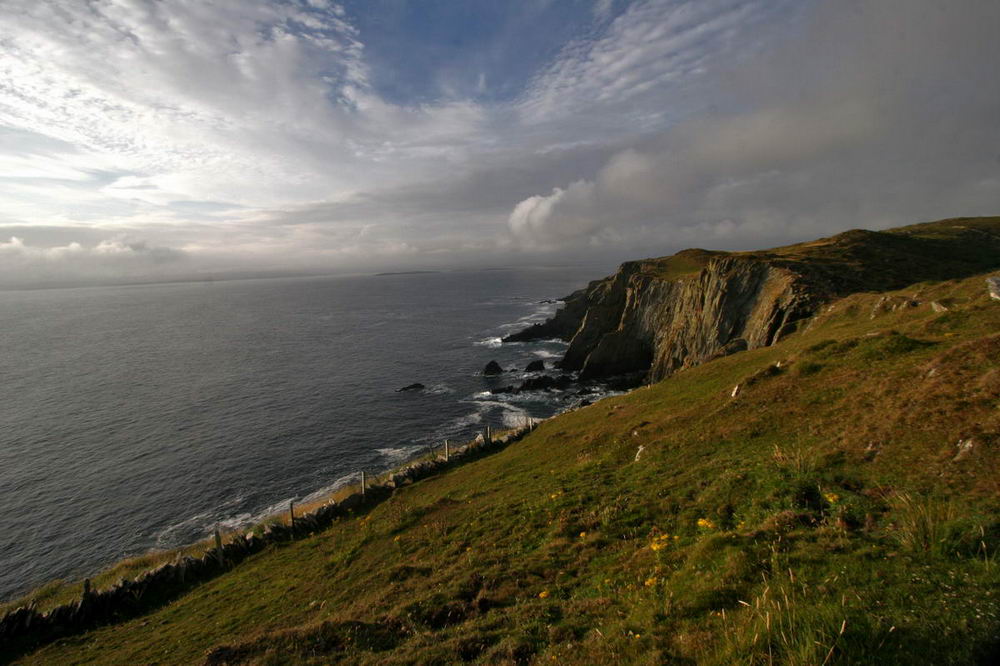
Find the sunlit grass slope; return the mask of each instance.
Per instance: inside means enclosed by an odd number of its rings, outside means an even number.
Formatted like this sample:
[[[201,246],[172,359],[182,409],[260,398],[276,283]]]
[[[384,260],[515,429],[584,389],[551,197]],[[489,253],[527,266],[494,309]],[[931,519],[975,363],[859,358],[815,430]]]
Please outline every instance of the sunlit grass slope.
[[[365,663],[632,663],[944,664],[989,663],[1000,654],[1000,512],[1000,302],[989,299],[982,275],[959,281],[919,284],[891,294],[855,294],[826,307],[806,328],[773,347],[737,354],[676,374],[664,382],[560,416],[501,453],[401,489],[383,505],[307,539],[272,548],[149,615],[58,642],[23,658],[25,663]]]

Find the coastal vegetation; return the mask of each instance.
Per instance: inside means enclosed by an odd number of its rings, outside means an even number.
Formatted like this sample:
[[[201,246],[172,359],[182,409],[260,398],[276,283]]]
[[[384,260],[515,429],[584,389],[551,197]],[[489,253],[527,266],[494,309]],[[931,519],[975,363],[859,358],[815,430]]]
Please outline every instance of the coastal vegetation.
[[[769,343],[677,368],[660,381],[552,418],[511,446],[396,489],[384,502],[357,511],[302,539],[271,544],[241,563],[134,618],[4,655],[21,663],[309,663],[412,664],[416,663],[707,664],[995,663],[1000,651],[1000,306],[986,287],[1000,260],[988,250],[1000,229],[1000,218],[913,227],[887,234],[850,231],[849,243],[822,241],[768,254],[794,263],[806,255],[840,286],[807,303],[814,309]],[[682,280],[704,272],[717,253],[697,253],[665,268],[662,279]],[[897,237],[921,249],[928,238],[967,249],[948,253],[897,251]],[[37,604],[56,603],[80,587],[53,585],[34,594]],[[153,563],[140,560],[105,576],[107,581]],[[852,262],[873,282],[864,290],[846,267]]]

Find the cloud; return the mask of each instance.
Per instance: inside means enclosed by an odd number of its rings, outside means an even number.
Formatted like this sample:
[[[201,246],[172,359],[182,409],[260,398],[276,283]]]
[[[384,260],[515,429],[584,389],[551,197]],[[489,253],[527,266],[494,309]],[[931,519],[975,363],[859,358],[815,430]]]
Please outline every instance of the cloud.
[[[515,236],[530,238],[548,245],[590,234],[599,227],[599,222],[592,217],[595,206],[595,184],[577,180],[565,189],[555,188],[548,196],[533,196],[520,202],[510,216],[510,225]]]
[[[372,266],[474,264],[479,262],[598,259],[609,263],[632,255],[668,252],[686,245],[752,247],[820,235],[851,226],[880,226],[950,215],[994,212],[997,206],[998,84],[991,64],[1000,60],[992,32],[999,6],[985,0],[964,0],[944,6],[930,0],[583,0],[561,3],[471,1],[461,8],[414,17],[391,0],[370,3],[293,0],[146,1],[8,0],[0,8],[5,30],[0,46],[0,237],[21,237],[38,275],[61,268],[31,250],[81,245],[80,274],[221,270],[361,270]],[[149,248],[176,248],[185,259],[155,264],[149,252],[97,253],[102,240],[143,239]]]
[[[7,241],[0,241],[0,281],[9,285],[56,283],[71,283],[112,279],[162,277],[177,276],[190,267],[182,266],[188,258],[186,253],[178,249],[151,245],[144,241],[122,237],[104,239],[88,246],[74,240],[62,245],[35,245],[26,243],[22,237],[11,236]]]
[[[1000,206],[1000,153],[987,147],[1000,145],[1000,127],[991,119],[1000,109],[1000,84],[992,72],[1000,57],[1000,47],[984,26],[1000,24],[1000,4],[972,0],[943,7],[932,0],[899,2],[856,0],[820,5],[804,32],[756,55],[718,79],[719,87],[711,96],[714,110],[687,117],[638,146],[617,153],[590,177],[551,193],[528,197],[512,208],[507,222],[512,233],[525,247],[587,245],[602,237],[637,249],[658,235],[660,247],[689,244],[749,247],[824,234],[855,226],[886,226],[955,215],[995,214]]]

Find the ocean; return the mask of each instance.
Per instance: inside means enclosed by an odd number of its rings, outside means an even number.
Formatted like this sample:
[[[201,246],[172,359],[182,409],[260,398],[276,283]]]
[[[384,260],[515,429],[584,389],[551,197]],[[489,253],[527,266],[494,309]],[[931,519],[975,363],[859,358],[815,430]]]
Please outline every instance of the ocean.
[[[355,480],[360,470],[375,474],[444,441],[469,439],[484,428],[514,425],[527,416],[545,418],[580,401],[574,391],[494,396],[488,389],[517,382],[524,372],[486,379],[480,372],[490,359],[522,371],[530,360],[557,360],[566,346],[558,341],[501,345],[501,336],[551,316],[558,304],[546,301],[564,296],[603,272],[596,266],[362,276],[271,279],[0,292],[0,600],[6,600],[55,578],[72,579],[91,574],[122,558],[191,543],[209,535],[217,524],[227,530],[247,525],[294,502],[316,497]],[[422,391],[396,392],[415,381],[428,387]]]

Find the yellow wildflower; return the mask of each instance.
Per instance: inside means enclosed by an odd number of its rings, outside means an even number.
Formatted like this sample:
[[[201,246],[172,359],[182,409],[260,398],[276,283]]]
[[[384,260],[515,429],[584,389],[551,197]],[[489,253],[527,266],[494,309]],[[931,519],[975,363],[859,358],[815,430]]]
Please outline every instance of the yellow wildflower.
[[[836,504],[840,500],[840,496],[837,494],[832,492],[824,493],[824,497],[830,505]]]
[[[655,576],[653,577],[647,578],[644,583],[646,587],[651,587],[656,585],[658,581],[658,580]]]
[[[542,590],[538,595],[539,598],[542,599],[548,598],[550,594],[548,590]]]
[[[580,532],[579,536],[580,538],[584,538],[587,536],[587,532],[583,531],[584,532]]]
[[[707,518],[699,518],[697,522],[697,526],[704,529],[715,529],[716,527],[715,523],[711,520]]]

